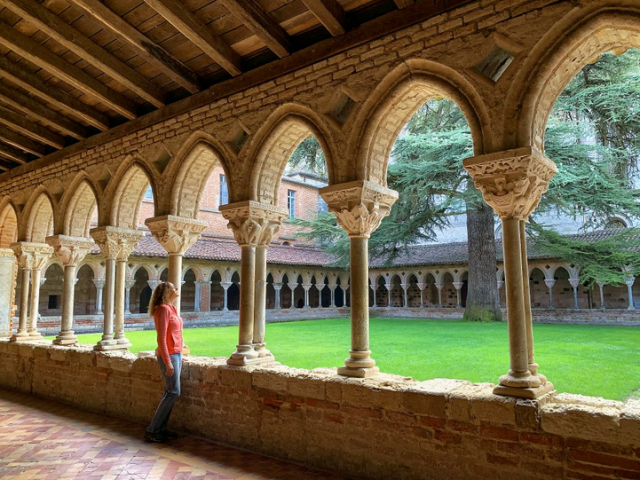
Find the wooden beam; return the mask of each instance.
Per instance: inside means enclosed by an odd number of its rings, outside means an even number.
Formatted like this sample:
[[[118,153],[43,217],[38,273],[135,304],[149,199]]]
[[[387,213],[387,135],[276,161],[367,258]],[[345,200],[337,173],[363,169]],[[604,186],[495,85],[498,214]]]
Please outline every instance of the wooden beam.
[[[166,104],[164,93],[150,81],[85,36],[35,0],[0,0],[0,5],[6,8],[38,28],[54,40],[64,46],[84,60],[102,71],[107,75],[135,93],[146,101],[159,108]]]
[[[38,141],[49,145],[58,149],[64,148],[66,142],[63,136],[57,134],[47,129],[36,123],[26,120],[23,116],[16,114],[12,111],[0,106],[0,123],[8,126],[14,130]]]
[[[415,0],[394,0],[395,3],[398,8],[401,9],[405,8],[414,4],[415,2]]]
[[[111,89],[82,70],[61,58],[35,40],[10,27],[0,20],[0,43],[37,66],[44,69],[84,93],[98,99],[105,105],[131,120],[137,117],[135,104],[117,92]]]
[[[27,155],[12,147],[2,143],[0,143],[0,156],[11,160],[20,164],[25,164],[29,161]]]
[[[0,140],[2,140],[8,144],[13,146],[19,149],[33,154],[39,157],[46,155],[47,151],[43,145],[13,131],[7,128],[0,129]]]
[[[0,83],[0,101],[16,109],[36,118],[46,125],[74,138],[81,140],[85,138],[89,135],[85,127],[52,110],[47,108],[35,100],[23,94]]]
[[[318,19],[329,32],[331,35],[336,36],[344,34],[347,29],[346,17],[343,9],[339,3],[335,0],[301,0],[307,7]]]
[[[46,84],[39,79],[36,75],[32,74],[19,64],[12,62],[5,56],[0,56],[0,76],[19,86],[31,94],[37,96],[74,116],[103,131],[109,130],[109,117],[93,109],[76,98],[68,94],[63,90],[55,86]]]
[[[292,51],[289,37],[285,30],[269,16],[267,12],[254,0],[222,0],[225,6],[231,14],[243,20],[248,28],[260,39],[265,43],[268,48],[281,58],[288,56]]]
[[[155,10],[208,56],[212,59],[233,76],[237,76],[242,73],[241,66],[241,59],[239,55],[207,26],[198,19],[186,6],[182,0],[145,0],[145,2]]]
[[[166,75],[191,93],[198,93],[201,89],[199,77],[171,54],[156,44],[117,14],[111,10],[99,0],[74,0],[74,4],[83,9],[86,13],[99,21],[108,28],[120,39],[125,41],[135,49],[141,57],[161,70]]]

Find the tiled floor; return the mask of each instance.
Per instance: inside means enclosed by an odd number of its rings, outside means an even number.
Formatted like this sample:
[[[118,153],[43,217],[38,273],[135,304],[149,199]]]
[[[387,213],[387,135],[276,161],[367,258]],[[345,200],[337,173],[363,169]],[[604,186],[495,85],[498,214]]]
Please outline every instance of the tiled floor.
[[[0,389],[0,476],[3,480],[14,479],[55,480],[60,479],[105,480],[157,480],[164,479],[187,480],[265,480],[269,479],[296,480],[347,480],[337,475],[316,472],[297,465],[234,449],[192,437],[184,437],[167,444],[149,444],[142,441],[143,425],[85,412],[68,406],[31,396]]]

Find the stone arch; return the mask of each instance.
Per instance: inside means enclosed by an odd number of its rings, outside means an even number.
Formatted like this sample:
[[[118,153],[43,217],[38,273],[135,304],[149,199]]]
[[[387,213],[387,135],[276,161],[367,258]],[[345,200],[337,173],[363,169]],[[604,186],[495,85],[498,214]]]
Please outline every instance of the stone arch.
[[[2,202],[0,202],[1,207],[0,208],[0,248],[7,248],[18,239],[18,218],[15,207],[11,201],[6,199]]]
[[[507,133],[507,149],[530,145],[543,153],[545,131],[548,118],[558,97],[568,84],[583,67],[605,52],[635,47],[640,49],[640,9],[616,9],[611,7],[609,2],[595,2],[588,8],[576,8],[555,24],[551,30],[538,42],[521,68],[517,77],[513,83],[515,87],[508,95],[504,120]]]
[[[45,190],[42,188],[36,190],[25,208],[23,229],[20,235],[26,242],[35,242],[44,243],[46,237],[52,235],[54,228],[54,204],[51,198]]]
[[[153,176],[148,168],[139,161],[135,160],[129,165],[120,169],[110,182],[110,190],[112,201],[110,208],[108,212],[109,217],[108,224],[113,226],[132,229],[138,229],[138,219],[140,207],[149,185],[152,187],[156,213],[157,212],[158,200],[157,190]]]
[[[215,167],[219,164],[223,169],[228,179],[229,197],[233,198],[234,185],[227,159],[232,159],[236,157],[223,144],[213,137],[202,132],[199,132],[190,138],[180,150],[166,170],[164,177],[168,179],[174,179],[171,187],[170,204],[168,209],[170,214],[188,218],[197,219],[200,201],[206,185]]]
[[[63,231],[57,233],[78,237],[85,237],[89,238],[89,231],[93,220],[95,216],[95,211],[98,205],[97,199],[98,197],[96,188],[93,184],[86,176],[81,174],[72,182],[67,191],[66,195],[61,202],[60,213],[63,219],[62,224],[57,226]]]
[[[267,120],[265,125],[256,135],[257,140],[254,148],[248,152],[249,158],[255,158],[252,168],[250,180],[250,198],[268,204],[277,205],[280,181],[290,157],[301,142],[311,135],[315,136],[324,152],[330,184],[334,181],[333,150],[328,140],[332,136],[328,127],[317,114],[307,108],[297,105],[290,104],[279,107]]]
[[[357,159],[355,177],[360,180],[368,180],[386,186],[388,160],[395,142],[401,130],[414,113],[430,98],[437,96],[451,99],[462,111],[470,128],[476,156],[491,149],[490,135],[484,135],[483,128],[489,128],[490,123],[487,111],[480,96],[473,86],[461,75],[449,67],[430,61],[414,59],[408,61],[391,72],[371,95],[359,113],[348,148],[348,157]]]
[[[131,276],[134,277],[140,269],[142,269],[146,271],[148,275],[149,279],[155,278],[154,277],[156,273],[151,267],[145,264],[140,264],[134,266],[131,271]]]

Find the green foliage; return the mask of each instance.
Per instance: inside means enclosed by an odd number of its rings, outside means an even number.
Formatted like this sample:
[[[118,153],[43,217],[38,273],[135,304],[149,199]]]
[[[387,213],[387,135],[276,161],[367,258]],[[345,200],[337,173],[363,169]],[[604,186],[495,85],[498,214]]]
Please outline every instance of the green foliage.
[[[320,145],[316,138],[313,136],[302,141],[290,158],[287,167],[289,172],[298,169],[303,169],[325,177],[327,176],[326,162],[324,154]]]

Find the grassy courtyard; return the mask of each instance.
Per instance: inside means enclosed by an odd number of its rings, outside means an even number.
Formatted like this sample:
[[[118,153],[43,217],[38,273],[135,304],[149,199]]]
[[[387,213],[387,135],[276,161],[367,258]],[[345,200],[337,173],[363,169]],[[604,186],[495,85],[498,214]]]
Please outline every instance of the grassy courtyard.
[[[370,326],[373,356],[383,372],[409,376],[419,380],[434,378],[448,378],[465,379],[475,382],[496,382],[499,376],[507,372],[509,362],[506,323],[476,323],[430,320],[372,318]],[[606,326],[558,325],[534,325],[536,360],[558,391],[623,400],[640,388],[640,329],[631,327]],[[342,365],[350,346],[349,319],[331,319],[270,324],[266,328],[267,346],[281,363],[298,368],[336,367]],[[186,328],[184,335],[186,343],[190,346],[192,355],[217,357],[230,355],[237,343],[238,327]],[[155,331],[133,331],[126,334],[133,344],[132,352],[155,349]],[[93,344],[99,340],[100,335],[80,335],[80,342]]]

